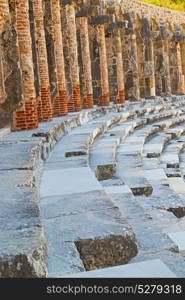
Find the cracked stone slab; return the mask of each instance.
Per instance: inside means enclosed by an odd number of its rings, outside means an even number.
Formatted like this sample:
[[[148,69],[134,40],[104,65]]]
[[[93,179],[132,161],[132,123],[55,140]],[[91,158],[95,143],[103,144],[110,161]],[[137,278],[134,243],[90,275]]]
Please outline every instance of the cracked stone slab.
[[[52,247],[49,247],[48,252],[48,277],[51,278],[59,278],[65,274],[69,274],[86,271],[85,270],[82,260],[80,258],[79,253],[74,243],[68,242],[64,242],[64,243],[59,240],[57,236],[56,237],[53,241]]]
[[[184,217],[180,218],[177,218],[176,216],[176,222],[171,222],[168,227],[166,227],[163,229],[164,233],[169,234],[170,232],[170,234],[174,233],[174,236],[176,232],[183,232],[185,227],[185,219]]]
[[[113,185],[114,186],[109,186],[105,188],[105,191],[109,194],[128,194],[128,193],[132,194],[132,192],[130,188],[126,185],[121,185],[117,186]]]
[[[89,167],[84,167],[80,168],[73,168],[54,170],[48,170],[44,172],[40,190],[40,193],[41,197],[45,197],[58,195],[73,194],[77,192],[86,192],[96,190],[102,190],[102,188],[100,184]]]
[[[120,140],[116,138],[111,141],[102,139],[103,140],[98,141],[91,150],[90,155],[90,164],[92,169],[93,169],[98,180],[103,180],[112,178],[116,171],[116,167],[117,165],[115,159],[116,152],[117,146]]]
[[[175,278],[176,274],[171,271],[160,259],[153,259],[155,260],[150,260],[142,262],[128,264],[109,268],[105,268],[100,270],[95,270],[87,272],[82,272],[77,274],[73,274],[68,277],[77,278],[130,278]]]
[[[105,192],[104,190],[100,191],[99,190],[97,191],[92,191],[80,193],[77,192],[73,194],[67,195],[53,196],[41,198],[41,210],[42,214],[45,219],[54,218],[62,216],[73,215],[80,213],[84,213],[92,211],[98,211],[111,208],[114,207],[114,203],[113,203]]]
[[[161,163],[166,164],[166,167],[169,168],[179,168],[179,158],[178,154],[174,153],[164,153],[163,155],[162,153],[161,159]]]
[[[157,157],[151,158],[143,157],[142,159],[143,169],[146,170],[155,169],[159,169],[160,167],[160,159]]]
[[[6,193],[5,197],[1,198],[0,205],[0,277],[13,277],[18,278],[29,277],[46,277],[47,273],[46,265],[47,255],[47,249],[43,232],[40,213],[38,196],[37,191],[29,187],[19,187],[19,188],[11,190]]]
[[[133,124],[130,122],[126,122],[126,123],[118,125],[115,127],[111,129],[109,129],[108,134],[109,132],[110,136],[115,136],[123,138],[127,136],[129,132],[131,132],[134,128]]]
[[[69,158],[62,157],[56,158],[56,157],[48,161],[44,165],[44,169],[47,170],[65,169],[70,168],[88,167],[89,166],[88,161],[88,156],[86,155],[81,155],[83,156],[79,156],[67,157]]]
[[[135,197],[130,194],[119,194],[113,193],[110,194],[111,198],[115,203],[118,207],[121,213],[126,217],[134,232],[135,233],[139,251],[146,253],[157,251],[156,252],[167,250],[177,251],[177,247],[173,242],[162,230],[163,226],[161,222],[158,217],[158,210],[152,211],[151,206],[158,201],[155,199],[153,200],[149,197],[146,202],[146,197],[140,196]],[[167,225],[171,224],[171,220],[176,220],[176,217],[166,212],[170,218],[167,219]]]
[[[15,191],[16,189],[17,188],[23,186],[35,186],[36,182],[36,172],[33,170],[18,170],[14,169],[12,170],[0,171],[0,183],[1,181],[0,187],[1,197],[6,197],[6,193],[7,189],[9,192],[10,190]]]
[[[167,181],[167,177],[163,169],[155,169],[149,170],[150,169],[144,171],[144,172],[146,179],[152,183],[154,181],[161,181],[165,182]]]
[[[31,170],[37,167],[41,159],[41,148],[42,144],[41,142],[37,142],[31,141],[33,142],[0,142],[0,170],[22,169],[22,170],[26,169],[30,169]]]
[[[134,235],[126,220],[122,216],[116,207],[96,212],[79,213],[79,214],[47,219],[44,220],[44,226],[46,237],[48,244],[48,248],[53,247],[53,243],[57,235],[58,243],[70,242],[74,242],[80,254],[80,257],[85,266],[86,270],[101,268],[128,262],[131,258],[137,254],[137,247]]]
[[[173,177],[181,177],[181,173],[180,169],[176,168],[164,168],[165,173],[168,178]]]
[[[150,144],[146,144],[144,145],[143,154],[148,158],[150,158],[159,157],[162,151],[163,147],[163,145],[159,143],[158,144],[152,143],[148,143]]]
[[[150,197],[150,201],[154,201],[152,202],[152,206],[156,207],[157,205],[164,208],[165,209],[173,208],[177,207],[181,207],[185,206],[185,203],[183,194],[181,198],[181,194],[177,194],[171,187],[162,185],[153,185],[153,187],[154,187],[152,196]],[[170,179],[169,177],[168,181]],[[168,197],[166,196],[167,194],[168,196]]]
[[[177,193],[185,193],[185,183],[183,179],[181,178],[176,178],[172,177],[174,178],[168,178],[168,181],[171,188]]]
[[[117,149],[118,154],[131,155],[141,155],[143,147],[143,144],[142,143],[136,144],[133,145],[132,142],[126,142],[122,144],[121,144],[118,149],[118,151]]]
[[[177,244],[179,251],[185,251],[185,231],[180,231],[182,232],[178,232],[168,233],[168,236],[171,237],[169,238],[173,240],[175,244]]]
[[[153,190],[153,188],[151,184],[145,179],[147,178],[141,177],[125,177],[125,182],[129,187],[132,191],[132,192],[135,196],[142,195],[148,196],[152,194]]]
[[[102,179],[101,184],[103,187],[116,186],[124,185],[124,182],[118,178],[114,178],[112,179],[103,180]]]

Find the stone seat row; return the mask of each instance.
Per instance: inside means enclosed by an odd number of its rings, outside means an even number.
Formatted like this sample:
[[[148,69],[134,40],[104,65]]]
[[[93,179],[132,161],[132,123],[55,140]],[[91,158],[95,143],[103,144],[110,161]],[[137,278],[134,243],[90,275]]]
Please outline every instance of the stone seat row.
[[[43,215],[44,225],[46,236],[48,242],[49,258],[48,268],[50,276],[61,276],[62,272],[71,273],[77,270],[82,270],[82,261],[87,269],[103,267],[103,264],[107,266],[107,262],[109,259],[109,252],[112,248],[108,250],[106,260],[102,257],[105,250],[105,239],[108,244],[111,240],[108,233],[113,230],[106,220],[106,214],[108,202],[109,198],[105,201],[104,208],[101,214],[101,223],[93,211],[96,201],[101,199],[101,195],[96,193],[101,189],[101,193],[105,193],[104,189],[99,185],[90,171],[87,164],[83,165],[79,165],[79,161],[86,155],[85,160],[88,159],[88,153],[78,153],[80,144],[76,145],[78,140],[75,135],[78,135],[81,147],[87,147],[89,139],[91,144],[93,139],[88,136],[95,138],[98,134],[98,128],[103,128],[102,133],[118,121],[121,121],[118,113],[106,116],[95,119],[90,122],[93,126],[87,124],[78,129],[74,129],[69,135],[63,138],[61,142],[57,145],[50,158],[45,166],[46,170],[44,176],[41,188],[41,204]],[[112,243],[118,238],[119,227],[114,212],[109,207],[109,220],[116,226]],[[93,231],[95,224],[91,222],[91,218],[85,218],[89,214],[95,218],[98,225],[96,228],[102,228],[103,224],[106,223],[106,229]],[[134,241],[131,231],[126,235],[132,239],[127,254],[130,250],[130,255],[133,255],[134,247]],[[92,229],[84,235],[83,230],[77,231],[82,226],[86,227],[88,226]],[[90,250],[92,253],[92,247],[97,248],[101,248],[101,252],[88,254]],[[58,231],[64,234],[57,243]],[[122,215],[122,224],[124,219],[125,220],[122,229],[127,227],[127,222]],[[71,213],[67,210],[66,203],[70,203],[71,209]],[[84,223],[82,224],[80,220],[83,219],[81,210],[84,212]],[[77,205],[84,199],[82,208]],[[70,248],[74,257],[69,257]],[[65,220],[66,226],[63,223],[63,216],[66,216]],[[69,226],[70,222],[74,223],[74,227]],[[71,237],[68,231],[74,233]],[[80,259],[77,253],[77,248],[80,254]],[[156,110],[153,108],[147,111],[151,111]],[[69,147],[71,150],[71,154],[69,154]],[[77,215],[77,219],[72,215]],[[74,206],[71,204],[74,200]],[[112,263],[116,264],[116,260]],[[74,258],[75,256],[75,266],[74,263]],[[123,240],[117,246],[122,242],[123,247]],[[101,207],[98,209],[101,211]]]
[[[177,185],[172,181],[167,183],[167,178],[161,167],[161,169],[151,170],[147,168],[145,171],[145,176],[155,188],[153,192],[149,197],[149,204],[146,204],[146,200],[142,196],[138,196],[133,200],[134,204],[132,205],[130,199],[132,198],[123,197],[123,192],[128,193],[129,189],[127,185],[125,186],[123,181],[121,181],[117,173],[114,179],[100,181],[112,199],[116,200],[119,210],[121,206],[123,211],[128,216],[132,216],[129,220],[136,235],[136,238],[141,247],[147,248],[143,250],[149,252],[147,255],[142,253],[143,249],[136,258],[132,259],[132,262],[150,259],[162,258],[175,272],[182,274],[183,269],[180,270],[179,264],[183,264],[183,257],[175,255],[171,250],[178,251],[184,251],[184,246],[183,242],[184,236],[184,220],[177,220],[176,216],[181,215],[182,218],[184,215],[182,211],[184,207],[184,201],[181,193],[179,194],[178,187],[184,185],[183,181]],[[184,148],[181,134],[185,133],[182,125],[182,128],[175,128],[168,130],[167,135],[170,135],[170,139],[165,139],[160,135],[162,131],[159,131],[159,135],[162,146],[161,151],[165,145],[168,149],[168,144],[171,139],[177,139],[176,142],[180,141],[179,151]],[[114,275],[114,267],[111,270],[107,269],[84,273],[81,275],[84,277],[97,276],[107,276],[112,271]],[[142,206],[146,207],[148,214],[139,212],[136,208],[137,205]],[[140,219],[136,217],[138,215],[142,216],[142,220],[146,215],[146,220],[148,219],[149,224],[141,225]],[[131,267],[130,264],[125,267],[129,270],[134,269],[137,275],[139,273],[135,264],[134,263]],[[125,266],[121,267],[118,267],[118,272],[122,270],[124,271],[120,273],[123,278],[124,274],[128,274],[124,269]],[[178,119],[170,125],[162,127],[166,129],[179,123]],[[162,233],[156,230],[156,222],[157,224],[157,229],[162,228]],[[149,205],[154,206],[153,211],[149,210]],[[156,250],[158,253],[151,254],[149,251]],[[154,226],[151,226],[151,219],[154,219]],[[135,220],[133,222],[133,212],[135,212]],[[122,170],[129,166],[122,165]],[[178,260],[178,265],[176,269],[174,266]],[[80,273],[75,276],[80,278]],[[129,213],[124,210],[129,209]],[[144,271],[146,275],[148,269]],[[159,155],[157,155],[157,159],[159,159]],[[163,167],[165,163],[162,161]],[[147,241],[146,235],[149,237]],[[151,242],[153,235],[153,243]],[[162,253],[165,249],[166,253]],[[168,213],[173,211],[173,214]],[[159,244],[157,241],[159,238]],[[150,265],[148,261],[148,267]],[[163,235],[161,239],[161,234]]]
[[[137,244],[132,230],[127,220],[107,194],[88,167],[87,160],[88,155],[72,156],[64,156],[66,160],[71,160],[71,165],[65,169],[64,163],[57,159],[57,167],[52,165],[52,155],[54,159],[56,147],[62,148],[62,144],[77,126],[82,126],[89,123],[96,123],[103,128],[102,133],[121,120],[122,114],[128,117],[133,118],[137,116],[136,109],[142,118],[142,108],[144,114],[161,110],[169,110],[171,105],[181,108],[184,102],[183,97],[177,97],[176,102],[172,101],[168,103],[159,98],[157,105],[149,101],[133,104],[129,109],[129,103],[110,107],[95,108],[91,110],[85,110],[79,113],[75,113],[63,118],[55,118],[52,123],[41,123],[39,129],[21,132],[14,132],[2,138],[0,142],[1,152],[1,182],[5,183],[1,187],[1,250],[0,277],[46,277],[49,270],[49,275],[58,276],[64,273],[83,271],[85,265],[87,269],[107,266],[111,260],[111,251],[124,245],[129,247],[125,254],[120,250],[115,258],[114,264],[127,262],[137,251]],[[41,200],[38,193],[43,165],[46,160],[44,176],[46,180],[45,187],[41,183]],[[87,141],[91,144],[99,133],[95,130],[89,139],[82,140],[82,145]],[[111,121],[104,122],[106,126],[105,128],[99,120],[105,114],[104,118],[108,120],[108,114],[114,112]],[[106,251],[107,242],[113,242],[113,247],[108,254]],[[85,157],[84,165],[77,164],[78,158]],[[81,228],[87,228],[90,226],[88,233],[81,232]],[[7,243],[5,236],[11,236],[11,243]],[[92,245],[95,250],[90,256],[90,250]],[[69,147],[66,147],[65,153],[69,153]],[[99,208],[101,198],[103,205]],[[59,194],[52,192],[60,190]],[[97,256],[98,249],[102,249]],[[110,232],[115,233],[111,237]],[[46,195],[49,189],[50,194]],[[46,265],[48,260],[48,268]],[[69,225],[74,223],[74,226]]]

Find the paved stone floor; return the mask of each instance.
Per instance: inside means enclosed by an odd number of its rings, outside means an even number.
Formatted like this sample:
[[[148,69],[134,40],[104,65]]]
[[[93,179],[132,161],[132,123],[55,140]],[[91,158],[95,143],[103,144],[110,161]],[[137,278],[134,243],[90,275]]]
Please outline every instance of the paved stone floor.
[[[143,100],[139,103],[128,103],[107,108],[94,108],[93,112],[88,110],[62,118],[57,118],[51,123],[43,123],[37,131],[27,131],[20,133],[13,133],[0,137],[0,176],[4,185],[0,187],[1,194],[5,195],[1,202],[0,229],[1,253],[0,276],[6,276],[4,269],[8,261],[15,265],[17,277],[21,274],[21,263],[16,260],[20,254],[26,259],[33,276],[38,277],[176,277],[185,277],[185,185],[184,181],[185,163],[185,98],[180,96],[167,99]],[[3,227],[11,237],[9,244],[4,237]],[[38,253],[37,262],[34,253]],[[8,272],[13,272],[10,265]]]

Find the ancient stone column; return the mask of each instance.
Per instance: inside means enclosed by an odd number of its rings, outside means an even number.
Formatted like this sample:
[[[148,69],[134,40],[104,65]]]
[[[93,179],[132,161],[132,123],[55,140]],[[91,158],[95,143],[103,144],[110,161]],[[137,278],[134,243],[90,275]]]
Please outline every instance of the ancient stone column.
[[[45,121],[43,122],[51,121],[52,117],[52,113],[51,96],[49,79],[48,68],[46,45],[44,27],[43,13],[42,0],[34,0],[33,3],[33,9],[35,17],[36,39],[38,58],[39,71],[40,81],[40,89],[41,105],[41,109],[39,121]]]
[[[185,88],[185,40],[183,40],[183,42],[182,40],[180,44],[181,56],[182,67],[182,71],[184,78],[184,90]]]
[[[44,25],[46,44],[47,55],[49,74],[49,78],[51,93],[51,95],[52,105],[55,100],[55,99],[58,94],[58,86],[56,69],[56,54],[55,47],[54,28],[53,16],[52,13],[51,4],[50,0],[48,0],[43,2],[44,20]]]
[[[38,127],[38,118],[36,100],[34,81],[33,61],[32,52],[32,47],[30,33],[29,15],[28,8],[29,8],[28,4],[28,0],[20,0],[16,2],[16,19],[17,21],[16,26],[18,38],[19,49],[21,70],[22,70],[22,76],[23,98],[23,104],[21,108],[14,113],[13,130],[25,130],[34,129]]]
[[[10,17],[9,15],[8,0],[2,0],[0,3],[0,105],[4,102],[5,98],[4,81],[4,76],[3,67],[2,58],[3,60],[2,53],[1,38],[2,32],[6,23],[9,19]]]
[[[169,48],[170,68],[170,73],[171,83],[172,93],[175,94],[185,94],[184,79],[182,67],[181,53],[180,42],[181,39],[179,30],[175,29],[174,32],[173,36],[170,42]]]
[[[148,64],[146,61],[146,65],[145,67],[147,70],[150,76],[149,77],[149,89],[150,97],[154,97],[156,96],[155,85],[155,76],[154,59],[154,50],[153,43],[152,39],[148,39],[147,44],[148,52],[148,56],[146,53],[146,60],[148,57]]]
[[[4,95],[5,97],[4,92],[4,78],[3,69],[2,60],[1,51],[0,54],[0,104],[1,106],[4,101]]]
[[[181,37],[182,35],[180,43],[181,59],[182,67],[182,72],[184,79],[184,94],[185,92],[185,24],[181,26]]]
[[[20,65],[17,36],[15,28],[15,3],[12,1],[4,0],[0,2],[0,127],[11,124],[12,119],[12,112],[16,109],[21,106],[22,94],[22,83]]]
[[[99,98],[99,103],[97,104],[101,106],[105,106],[109,105],[110,101],[109,94],[109,88],[108,71],[107,56],[106,49],[105,32],[104,25],[98,25],[97,28],[97,34],[99,50],[100,63],[101,81],[102,94]]]
[[[66,5],[65,8],[67,24],[68,36],[68,41],[70,56],[70,70],[72,85],[72,93],[71,98],[68,104],[68,108],[70,112],[76,111],[80,111],[81,109],[81,105],[80,84],[79,74],[78,59],[78,52],[77,41],[76,28],[75,11],[75,7],[72,3],[71,5]]]
[[[156,93],[155,88],[155,75],[154,58],[154,54],[153,35],[152,28],[150,20],[145,16],[142,16],[138,25],[140,25],[139,28],[139,33],[137,37],[138,50],[139,54],[138,53],[139,60],[138,62],[140,66],[139,72],[140,80],[140,94],[144,97],[155,97]]]
[[[157,25],[156,31],[159,32],[154,41],[154,51],[155,71],[156,92],[156,95],[161,96],[171,95],[170,71],[169,68],[169,52],[168,41],[170,37],[169,33],[167,29],[167,24],[163,23]]]
[[[93,106],[93,93],[92,80],[91,65],[91,61],[89,43],[89,38],[88,25],[88,21],[87,17],[81,17],[79,21],[80,27],[81,51],[82,53],[83,73],[84,73],[85,89],[86,93],[85,98],[83,104],[83,108],[92,108]]]
[[[138,100],[140,96],[139,85],[138,61],[137,50],[136,32],[135,23],[136,25],[135,15],[133,12],[128,11],[123,14],[124,18],[128,23],[128,25],[125,31],[123,42],[123,55],[124,65],[125,81],[125,85],[126,99],[131,100]]]
[[[120,103],[120,104],[125,102],[125,93],[124,76],[123,60],[122,53],[122,46],[120,34],[120,30],[118,29],[114,35],[114,40],[116,45],[117,63],[117,75],[118,93],[118,103]]]
[[[37,109],[38,116],[38,120],[41,121],[42,119],[42,103],[41,99],[40,82],[39,66],[38,57],[37,45],[36,36],[36,30],[35,17],[35,13],[33,7],[33,0],[28,0],[29,6],[29,17],[30,29],[32,48],[33,65],[34,73],[34,81],[36,97]]]
[[[61,22],[60,5],[59,0],[51,0],[52,16],[53,14],[54,32],[55,42],[56,60],[57,76],[58,84],[58,94],[55,99],[54,104],[53,110],[54,116],[62,116],[67,114],[68,113],[67,102],[67,94],[66,90],[65,73],[64,63],[63,46],[62,35]]]

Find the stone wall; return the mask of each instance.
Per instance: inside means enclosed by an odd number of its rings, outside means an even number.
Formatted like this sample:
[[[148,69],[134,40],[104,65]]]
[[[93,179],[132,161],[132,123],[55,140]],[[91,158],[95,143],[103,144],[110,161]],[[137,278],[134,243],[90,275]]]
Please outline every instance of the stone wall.
[[[137,0],[120,0],[120,2],[122,9],[130,9],[136,12],[140,15],[144,14],[151,18],[155,19],[158,22],[168,22],[171,24],[184,24],[185,22],[185,12],[170,10],[172,9],[163,8],[150,4],[145,3]],[[112,1],[107,0],[107,2],[118,2],[116,1]]]
[[[24,0],[19,1],[11,0],[1,0],[0,7],[0,128],[6,126],[11,123],[12,130],[27,130],[37,128],[39,123],[52,121],[52,117],[63,116],[69,113],[90,108],[95,104],[106,107],[110,102],[122,103],[126,100],[134,101],[143,98],[185,93],[185,13],[160,8],[137,1],[113,0]]]

